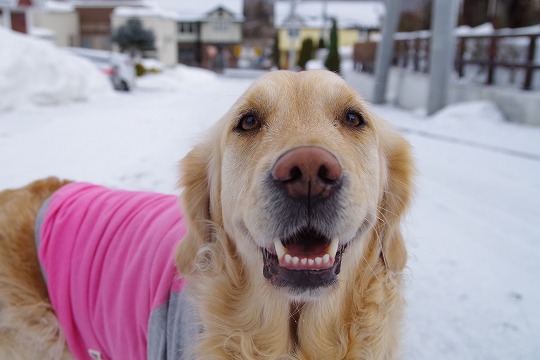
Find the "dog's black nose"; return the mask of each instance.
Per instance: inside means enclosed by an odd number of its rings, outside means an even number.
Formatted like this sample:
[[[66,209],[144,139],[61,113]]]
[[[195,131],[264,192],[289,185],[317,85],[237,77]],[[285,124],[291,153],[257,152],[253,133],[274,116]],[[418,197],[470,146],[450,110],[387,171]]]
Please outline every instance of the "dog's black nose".
[[[281,156],[275,164],[272,170],[272,175],[273,179],[279,181],[286,191],[287,195],[292,198],[299,199],[325,199],[332,195],[343,176],[343,171],[341,166],[334,155],[322,148],[314,146],[304,146],[291,149]]]

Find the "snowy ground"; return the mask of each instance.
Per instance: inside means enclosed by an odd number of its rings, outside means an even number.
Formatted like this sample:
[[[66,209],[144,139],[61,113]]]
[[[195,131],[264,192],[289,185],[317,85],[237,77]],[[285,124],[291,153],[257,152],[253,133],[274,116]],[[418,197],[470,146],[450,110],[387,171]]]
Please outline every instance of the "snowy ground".
[[[417,195],[404,227],[410,251],[410,262],[406,272],[408,309],[404,333],[405,360],[459,359],[506,360],[540,360],[540,164],[540,129],[505,123],[489,102],[454,106],[433,118],[384,106],[374,106],[374,110],[400,128],[413,145],[418,166]],[[221,78],[203,71],[180,67],[161,75],[154,75],[141,79],[136,90],[128,94],[112,94],[106,97],[45,107],[24,103],[9,111],[0,112],[0,189],[20,186],[36,178],[52,175],[99,183],[115,187],[176,193],[177,162],[197,140],[197,136],[219,118],[252,81],[248,79]]]

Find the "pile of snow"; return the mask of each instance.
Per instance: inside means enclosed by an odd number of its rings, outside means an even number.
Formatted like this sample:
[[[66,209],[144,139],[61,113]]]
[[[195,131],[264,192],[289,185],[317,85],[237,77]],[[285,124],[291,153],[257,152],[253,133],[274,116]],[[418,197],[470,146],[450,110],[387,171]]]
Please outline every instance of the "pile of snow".
[[[163,70],[161,77],[157,74],[147,74],[137,80],[137,84],[140,89],[147,90],[172,91],[188,91],[198,87],[211,85],[217,81],[217,75],[211,71],[199,68],[190,67],[180,64],[172,68]]]
[[[157,59],[153,58],[144,58],[140,60],[140,64],[148,71],[159,72],[163,71],[165,67],[163,63]]]
[[[0,41],[3,49],[9,49],[9,51],[0,51],[0,112],[7,111],[19,107],[24,104],[43,105],[50,105],[78,101],[83,101],[113,93],[110,80],[88,61],[71,55],[47,42],[0,28]]]
[[[493,124],[504,122],[505,120],[504,116],[494,103],[486,100],[487,101],[481,101],[465,102],[453,104],[446,107],[432,115],[431,119],[436,122],[444,122],[448,125],[451,123],[459,126],[466,122],[468,126],[481,125],[479,122],[487,122]]]
[[[538,140],[540,136],[540,128],[508,122],[495,103],[485,100],[456,103],[449,105],[426,119],[425,114],[417,113],[418,118],[425,121],[410,121],[403,119],[395,123],[398,128],[405,132],[462,144],[478,148],[488,149],[492,151],[518,153],[523,156],[536,158],[540,157],[540,144]],[[397,116],[385,109],[388,119]]]

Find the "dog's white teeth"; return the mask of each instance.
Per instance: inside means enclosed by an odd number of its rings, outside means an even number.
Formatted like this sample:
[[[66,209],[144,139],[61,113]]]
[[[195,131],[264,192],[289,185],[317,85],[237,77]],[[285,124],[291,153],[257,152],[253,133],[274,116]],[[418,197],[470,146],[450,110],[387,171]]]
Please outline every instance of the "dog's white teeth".
[[[329,263],[330,259],[330,255],[329,254],[325,254],[322,259],[322,262],[325,264]]]
[[[333,265],[339,245],[339,241],[337,238],[331,241],[330,245],[326,248],[325,255],[313,257],[308,256],[304,257],[294,256],[288,253],[287,248],[282,243],[280,239],[276,238],[274,241],[274,245],[279,264],[289,269],[310,270],[316,270],[329,268]]]
[[[292,259],[293,259],[289,254],[285,254],[285,255],[284,259],[286,264],[290,264],[292,263]]]
[[[339,240],[338,238],[334,238],[331,242],[327,249],[327,256],[328,254],[330,258],[335,259],[336,254],[338,249],[339,244]]]
[[[284,257],[287,251],[286,249],[281,242],[281,240],[277,238],[274,240],[274,244],[276,252],[277,257],[280,259]]]

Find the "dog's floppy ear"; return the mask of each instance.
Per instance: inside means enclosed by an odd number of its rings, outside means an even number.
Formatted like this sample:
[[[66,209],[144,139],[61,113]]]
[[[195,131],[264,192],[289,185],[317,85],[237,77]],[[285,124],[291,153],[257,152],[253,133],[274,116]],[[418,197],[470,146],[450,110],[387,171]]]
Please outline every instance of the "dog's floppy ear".
[[[219,176],[215,173],[218,169],[219,158],[217,159],[215,148],[220,147],[211,136],[192,149],[182,160],[180,164],[180,178],[179,185],[182,189],[181,202],[188,229],[178,248],[176,255],[176,265],[182,274],[190,273],[193,269],[200,248],[211,241],[212,224],[221,222],[219,209],[212,209],[211,199],[217,197]]]
[[[415,172],[411,152],[411,148],[407,141],[398,134],[392,129],[384,129],[384,133],[381,138],[385,165],[387,169],[385,182],[383,185],[384,192],[379,210],[379,222],[377,231],[382,243],[383,258],[386,265],[391,272],[401,272],[405,266],[407,259],[407,253],[400,229],[400,222],[409,205],[413,189],[412,179]]]

